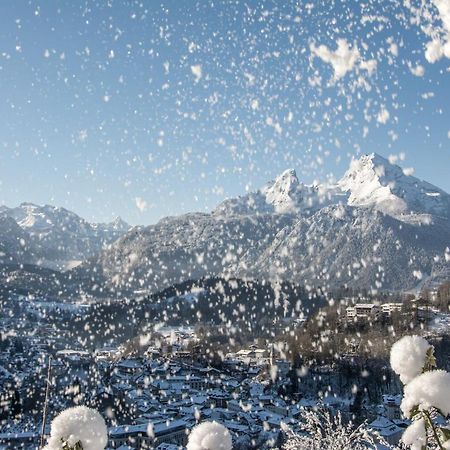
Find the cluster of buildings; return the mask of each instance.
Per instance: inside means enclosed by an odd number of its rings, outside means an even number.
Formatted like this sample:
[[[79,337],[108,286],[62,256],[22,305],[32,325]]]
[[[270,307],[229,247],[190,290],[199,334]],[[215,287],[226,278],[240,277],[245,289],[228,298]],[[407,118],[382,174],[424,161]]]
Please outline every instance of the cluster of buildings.
[[[402,309],[402,303],[386,303],[382,304],[368,303],[357,303],[353,305],[346,308],[346,317],[347,321],[352,322],[367,322],[377,320],[382,316],[389,316],[395,312],[400,312]]]
[[[352,416],[352,398],[333,394],[330,386],[338,385],[336,371],[330,366],[317,366],[300,375],[273,347],[263,348],[255,345],[224,354],[221,364],[214,367],[209,366],[195,348],[196,334],[192,329],[161,329],[157,339],[145,339],[145,347],[137,352],[125,352],[125,347],[113,346],[91,351],[76,345],[44,321],[17,322],[17,315],[10,311],[0,325],[0,334],[5,338],[0,341],[0,392],[6,392],[0,403],[8,406],[0,411],[0,450],[36,449],[42,422],[42,410],[49,359],[51,355],[51,379],[48,421],[45,428],[48,434],[51,419],[59,412],[70,406],[82,404],[96,408],[106,420],[108,427],[108,450],[154,449],[173,450],[185,447],[189,432],[196,424],[206,420],[215,420],[226,426],[232,434],[234,450],[281,447],[284,438],[281,423],[288,424],[294,431],[298,430],[304,409],[315,408],[320,402],[332,411]],[[367,405],[366,416],[370,423],[388,442],[397,443],[406,425],[400,414],[400,397],[385,395],[380,405]],[[349,317],[375,317],[385,311],[394,311],[397,306],[357,304],[347,310]],[[301,388],[293,387],[293,377],[302,376]]]
[[[186,328],[158,329],[157,338],[145,338],[138,352],[128,352],[126,346],[114,345],[93,351],[75,341],[60,328],[54,327],[47,311],[54,305],[46,305],[46,313],[37,309],[35,304],[28,305],[23,298],[7,304],[3,310],[4,318],[0,325],[0,449],[36,449],[42,424],[42,413],[49,363],[50,367],[49,413],[45,429],[49,433],[51,420],[59,412],[73,405],[82,404],[96,408],[106,420],[108,427],[109,449],[116,450],[155,448],[167,450],[185,447],[189,430],[203,420],[215,420],[224,424],[232,432],[235,447],[245,449],[256,445],[262,448],[281,439],[280,422],[296,420],[300,408],[278,394],[279,387],[288,382],[290,363],[274,356],[273,350],[254,347],[227,354],[221,368],[211,367],[193,350],[196,338],[194,331]],[[75,311],[67,311],[67,315],[74,315]]]
[[[405,304],[398,302],[378,303],[364,302],[360,302],[347,307],[345,311],[345,318],[348,323],[353,323],[364,324],[378,321],[382,319],[390,318],[395,313],[402,313]],[[432,318],[434,313],[433,309],[427,306],[422,305],[417,301],[411,303],[413,308],[417,313],[418,320],[428,320]]]
[[[178,349],[167,355],[150,345],[144,355],[117,358],[118,349],[108,349],[93,353],[74,349],[57,351],[53,356],[51,368],[52,385],[50,392],[48,434],[50,420],[60,411],[75,404],[83,404],[96,408],[108,423],[108,450],[154,449],[172,450],[186,447],[189,430],[204,420],[215,420],[226,426],[233,436],[233,448],[240,449],[280,447],[284,439],[281,424],[286,422],[296,431],[304,409],[317,407],[318,401],[312,388],[309,395],[285,395],[286,387],[290,385],[291,365],[288,361],[276,357],[273,350],[253,346],[225,355],[221,369],[199,363],[192,351]],[[399,398],[385,396],[382,405],[373,406],[372,426],[390,442],[396,443],[403,432],[405,423],[400,416]],[[0,449],[36,449],[41,423],[36,419],[28,421],[25,411],[21,416],[22,423],[12,427],[6,423],[0,431]],[[349,411],[351,400],[331,395],[320,400],[327,408],[337,411]],[[331,383],[332,368],[323,367],[316,370],[311,379],[320,377],[326,383]],[[21,371],[15,369],[13,377],[21,376],[26,387],[27,372],[32,370],[33,358]],[[36,361],[45,368],[46,355],[41,354]],[[5,366],[7,356],[4,352],[0,354],[0,367]],[[6,380],[3,371],[0,375],[0,384]],[[305,390],[310,389],[305,381]]]
[[[207,366],[198,361],[195,354],[186,350],[178,349],[169,354],[164,354],[153,347],[149,348],[144,357],[128,357],[116,362],[98,361],[102,372],[109,372],[108,380],[102,379],[111,391],[108,395],[103,395],[95,405],[102,412],[121,408],[129,413],[119,419],[121,423],[109,429],[109,442],[112,449],[117,449],[124,445],[130,448],[156,448],[160,445],[174,445],[182,447],[186,444],[189,430],[198,423],[205,420],[215,420],[225,425],[233,435],[235,447],[244,449],[278,442],[282,439],[281,422],[295,422],[300,412],[299,405],[285,400],[276,392],[281,385],[288,382],[288,375],[291,367],[289,362],[274,357],[274,351],[254,347],[227,354],[220,369]]]
[[[215,420],[224,424],[231,432],[237,448],[245,449],[257,445],[263,448],[265,444],[279,442],[281,438],[281,422],[295,421],[300,412],[299,405],[289,403],[277,394],[277,389],[286,382],[290,366],[289,362],[273,358],[273,353],[255,347],[226,355],[223,369],[213,368],[195,361],[194,354],[186,350],[176,350],[166,355],[151,346],[143,356],[131,356],[119,359],[111,349],[92,354],[83,350],[67,349],[56,352],[52,355],[48,431],[51,419],[60,411],[75,404],[83,404],[96,408],[108,422],[109,449],[161,449],[181,448],[186,445],[189,430],[203,420]],[[44,370],[48,354],[43,351],[38,359],[29,353],[26,344],[24,349],[16,353],[5,351],[0,354],[0,367],[7,366],[13,371],[3,370],[0,374],[0,384],[11,388],[16,385],[22,399],[26,396],[28,383],[37,364]],[[35,448],[40,428],[40,416],[28,417],[23,407],[15,421],[13,417],[5,421],[0,432],[0,449]],[[41,370],[39,391],[43,392],[45,385],[45,371]],[[276,376],[267,372],[269,364],[276,368]],[[19,358],[29,362],[24,366],[18,365]],[[23,381],[18,384],[15,377],[20,377]]]

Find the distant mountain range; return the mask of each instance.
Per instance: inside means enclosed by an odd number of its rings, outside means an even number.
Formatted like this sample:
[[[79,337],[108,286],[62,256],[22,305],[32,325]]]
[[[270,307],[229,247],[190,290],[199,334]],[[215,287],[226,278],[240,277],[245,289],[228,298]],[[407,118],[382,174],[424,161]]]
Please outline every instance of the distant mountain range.
[[[4,206],[0,206],[0,262],[6,264],[16,263],[23,264],[34,264],[44,267],[62,270],[70,268],[100,252],[104,246],[114,241],[132,227],[119,218],[110,223],[104,224],[90,223],[67,209],[48,205],[40,206],[30,203],[23,203],[17,207],[11,208]]]
[[[15,260],[51,267],[67,267],[69,261],[85,260],[67,273],[71,286],[92,293],[106,295],[129,295],[136,291],[153,292],[190,279],[219,276],[290,281],[308,286],[335,287],[342,285],[378,289],[411,289],[421,284],[448,278],[450,273],[450,196],[439,188],[418,179],[375,153],[353,161],[343,177],[333,185],[306,185],[300,182],[294,169],[288,170],[259,190],[240,197],[227,199],[209,214],[195,213],[166,218],[151,226],[131,228],[119,219],[111,224],[90,224],[69,211],[59,208],[24,204],[16,208],[0,208],[0,243],[4,261]]]

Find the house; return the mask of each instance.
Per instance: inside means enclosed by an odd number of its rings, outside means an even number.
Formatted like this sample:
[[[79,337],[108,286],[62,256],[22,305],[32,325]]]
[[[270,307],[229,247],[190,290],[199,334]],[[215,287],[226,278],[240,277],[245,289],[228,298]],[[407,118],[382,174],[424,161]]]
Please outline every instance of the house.
[[[431,320],[435,315],[435,311],[427,306],[423,307],[418,307],[417,310],[417,317],[419,320],[426,321]]]
[[[384,315],[386,316],[390,316],[395,312],[399,312],[402,310],[403,304],[401,303],[383,303],[381,306],[381,310]]]
[[[229,394],[225,392],[218,389],[214,389],[216,390],[212,390],[209,394],[209,401],[210,405],[214,405],[214,407],[219,408],[227,408],[227,403],[230,398]]]
[[[272,368],[276,368],[276,374],[277,378],[283,378],[287,377],[288,374],[291,369],[291,366],[290,362],[284,359],[277,359],[271,361]]]
[[[208,380],[204,377],[196,376],[189,374],[185,376],[179,376],[166,377],[166,381],[171,388],[179,387],[180,389],[183,387],[189,388],[193,390],[202,390],[207,388],[208,384]]]
[[[147,425],[142,424],[140,425],[122,425],[115,427],[109,429],[108,431],[110,444],[112,448],[117,449],[121,447],[129,444],[133,448],[145,448],[146,446],[151,444],[150,438],[147,434]]]
[[[268,411],[272,412],[277,415],[282,416],[288,416],[289,412],[289,409],[285,402],[281,399],[278,399],[274,400],[265,406]]]
[[[145,449],[146,448],[154,448],[156,444],[158,445],[162,443],[171,444],[182,446],[187,443],[187,423],[183,420],[177,420],[173,421],[164,421],[156,423],[133,425],[122,425],[108,429],[110,444],[113,449],[117,449],[124,445],[129,445],[133,448]]]
[[[91,405],[101,412],[106,411],[110,407],[114,406],[115,398],[111,388],[103,386],[104,385],[100,385],[95,391],[91,397]]]
[[[25,446],[31,445],[37,441],[39,437],[38,432],[11,432],[9,433],[0,433],[0,448],[4,448],[8,450],[13,450],[20,448],[28,448]]]
[[[129,374],[134,375],[142,371],[143,364],[141,360],[133,359],[124,359],[119,362],[118,362],[116,366],[119,372],[123,374]]]
[[[115,348],[109,347],[111,348],[106,348],[100,349],[95,352],[94,357],[97,361],[113,361],[114,359],[117,355],[117,349]]]
[[[71,366],[81,368],[88,369],[92,362],[91,356],[88,352],[80,350],[64,349],[66,350],[60,350],[56,352],[56,360],[63,361],[67,363]]]
[[[154,443],[159,444],[163,443],[168,444],[174,444],[180,446],[186,445],[187,441],[187,422],[183,420],[177,420],[170,422],[164,422],[153,425],[153,431]]]
[[[161,443],[157,448],[156,446],[156,450],[179,450],[179,446],[174,444]]]
[[[249,364],[253,363],[255,364],[262,363],[266,360],[269,355],[268,349],[259,349],[252,346],[252,348],[239,350],[235,355],[229,353],[227,356],[232,358],[233,356],[239,361],[245,364]]]
[[[348,321],[359,322],[367,322],[370,320],[377,320],[381,312],[380,308],[378,305],[371,303],[360,303],[346,308],[346,316]]]
[[[390,420],[382,416],[378,416],[374,421],[369,424],[369,428],[379,433],[388,443],[392,445],[396,445],[399,441],[404,431],[404,429],[400,427]]]
[[[386,417],[391,420],[400,420],[402,417],[402,413],[400,407],[401,402],[402,398],[401,395],[383,395],[383,404],[385,412]]]

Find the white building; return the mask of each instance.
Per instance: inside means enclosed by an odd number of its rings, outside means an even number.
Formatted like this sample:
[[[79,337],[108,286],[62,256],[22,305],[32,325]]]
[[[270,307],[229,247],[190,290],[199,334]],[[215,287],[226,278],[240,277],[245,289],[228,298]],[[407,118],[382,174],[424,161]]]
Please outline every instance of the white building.
[[[250,348],[252,349],[244,350],[244,349],[237,352],[234,356],[238,360],[246,364],[250,364],[252,363],[257,364],[261,364],[265,362],[268,356],[268,350],[264,349]],[[229,356],[233,356],[230,353]]]
[[[401,303],[383,303],[381,306],[382,313],[388,316],[395,312],[400,312],[402,308],[403,304]]]
[[[388,443],[392,445],[396,445],[399,441],[405,429],[400,427],[393,422],[385,417],[379,416],[374,421],[369,424],[369,428],[379,433]]]
[[[177,420],[170,422],[153,423],[150,429],[148,424],[130,425],[123,425],[111,428],[108,431],[110,444],[112,448],[117,449],[123,445],[129,445],[133,448],[146,449],[154,448],[157,445],[164,443],[169,444],[174,444],[178,446],[184,446],[187,442],[187,432],[186,434],[187,423],[183,420]],[[147,431],[151,429],[150,433]]]
[[[398,420],[402,419],[402,415],[400,407],[401,402],[402,398],[401,395],[383,395],[383,404],[385,412],[386,417],[391,420]]]
[[[381,310],[379,306],[375,304],[371,303],[360,303],[346,308],[346,314],[347,320],[357,322],[363,322],[376,319],[380,316]]]

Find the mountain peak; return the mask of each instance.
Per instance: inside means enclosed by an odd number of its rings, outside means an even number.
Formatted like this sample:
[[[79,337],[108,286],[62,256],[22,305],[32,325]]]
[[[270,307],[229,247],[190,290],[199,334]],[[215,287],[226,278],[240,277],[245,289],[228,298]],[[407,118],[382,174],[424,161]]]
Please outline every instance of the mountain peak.
[[[23,202],[18,206],[21,208],[38,208],[40,207],[36,204],[31,202]]]
[[[276,182],[279,181],[284,180],[289,178],[298,182],[296,171],[294,168],[288,168],[279,175],[275,180]]]
[[[288,211],[294,208],[297,204],[297,198],[298,196],[300,183],[297,177],[295,169],[287,169],[273,181],[263,188],[263,192],[265,195],[267,203],[273,205],[277,211]]]
[[[350,175],[356,175],[356,172],[361,172],[362,170],[373,171],[379,177],[383,176],[387,169],[396,170],[403,172],[401,168],[395,165],[390,163],[387,159],[377,153],[371,153],[367,154],[364,154],[358,158],[354,158],[350,161],[350,165],[343,178],[344,178]]]
[[[128,231],[131,227],[128,223],[123,220],[120,216],[117,216],[110,224],[111,228],[118,231]]]
[[[407,175],[403,169],[397,165],[390,163],[387,159],[376,153],[362,155],[359,159],[352,159],[349,168],[338,183],[339,188],[349,195],[348,204],[352,206],[373,206],[382,212],[396,216],[407,214],[431,214],[449,216],[449,196],[442,190],[413,176]]]
[[[216,215],[236,215],[278,213],[310,214],[327,205],[345,203],[351,206],[373,208],[379,211],[405,221],[430,221],[430,216],[450,218],[450,196],[439,188],[408,174],[408,172],[377,153],[363,154],[357,159],[353,159],[343,177],[334,185],[321,184],[313,186],[306,185],[300,182],[294,169],[287,169],[261,189],[241,197],[226,200],[215,209]]]
[[[390,161],[379,154],[375,152],[371,152],[373,153],[364,154],[358,159],[362,162],[370,162],[375,165],[393,165],[389,162]]]

